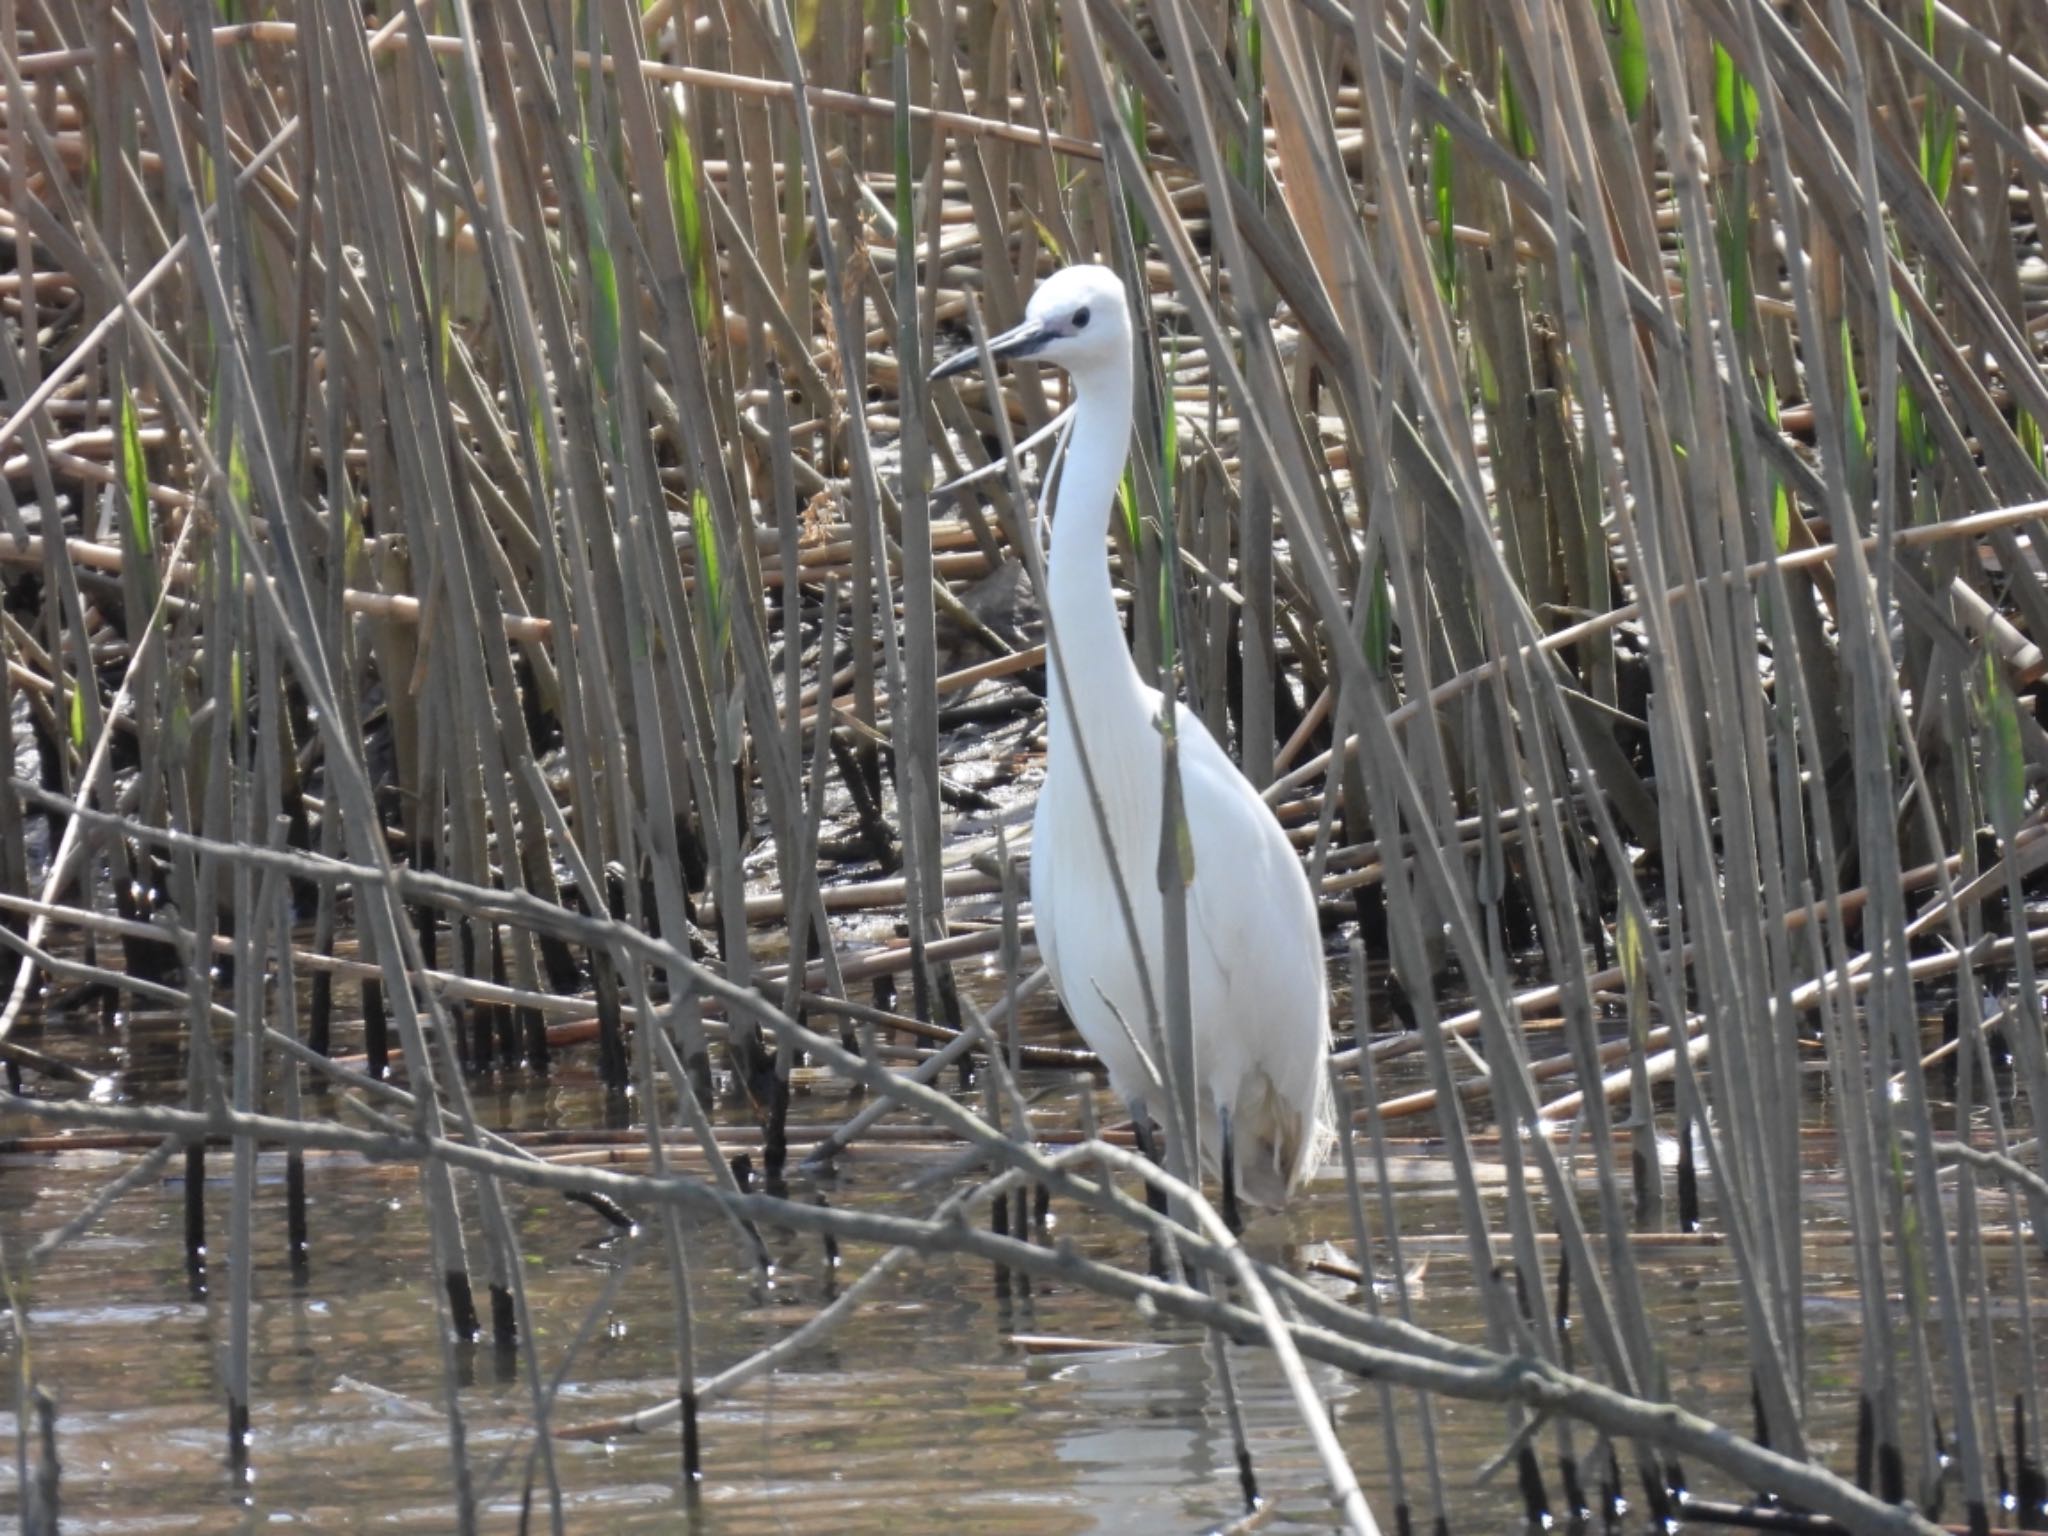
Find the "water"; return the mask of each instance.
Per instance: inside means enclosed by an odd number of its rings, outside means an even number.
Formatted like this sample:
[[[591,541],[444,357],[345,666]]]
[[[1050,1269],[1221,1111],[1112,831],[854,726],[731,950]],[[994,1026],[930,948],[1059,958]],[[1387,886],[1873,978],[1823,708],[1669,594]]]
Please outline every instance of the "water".
[[[694,1506],[683,1499],[677,1432],[553,1446],[570,1529],[728,1532],[1113,1532],[1214,1529],[1242,1515],[1230,1439],[1200,1337],[1084,1291],[1039,1285],[1002,1301],[986,1264],[941,1257],[907,1267],[831,1339],[707,1410],[701,1422],[705,1483]],[[195,1297],[182,1256],[182,1166],[121,1200],[96,1231],[60,1250],[22,1288],[36,1378],[57,1398],[66,1532],[209,1531],[281,1527],[437,1532],[453,1528],[442,1351],[417,1181],[410,1171],[335,1156],[309,1159],[312,1270],[296,1284],[286,1261],[282,1157],[265,1153],[258,1201],[252,1482],[238,1491],[225,1470],[226,1272]],[[659,1245],[615,1236],[592,1213],[554,1198],[511,1191],[543,1375],[552,1376],[621,1264],[627,1272],[571,1363],[554,1412],[557,1426],[610,1419],[675,1395],[673,1311]],[[817,1238],[768,1229],[777,1279],[762,1290],[726,1222],[702,1218],[686,1226],[700,1376],[712,1374],[798,1325],[829,1297],[832,1278]],[[1740,1310],[1725,1248],[1644,1248],[1647,1297],[1680,1401],[1746,1430],[1750,1417]],[[1808,1259],[1813,1448],[1843,1471],[1852,1459],[1858,1316],[1828,1180],[1815,1179]],[[533,1439],[525,1379],[486,1343],[454,1351],[483,1529],[518,1530]],[[1416,1292],[1417,1322],[1459,1339],[1484,1338],[1444,1159],[1405,1145],[1398,1202],[1410,1266],[1428,1260]],[[1263,1354],[1233,1351],[1270,1531],[1327,1529],[1322,1480],[1284,1385]],[[13,1155],[0,1186],[0,1229],[9,1271],[138,1152]],[[1509,1434],[1497,1407],[1437,1404],[1452,1530],[1520,1528],[1513,1468],[1473,1483]],[[878,1208],[929,1209],[938,1191],[911,1189],[953,1155],[937,1145],[874,1143],[857,1149],[830,1180],[794,1179],[792,1194]],[[1379,1519],[1393,1527],[1386,1452],[1376,1388],[1311,1366]],[[480,1085],[479,1109],[508,1129],[600,1124],[596,1087],[571,1065],[545,1086],[511,1076],[500,1094]],[[1289,1215],[1254,1227],[1255,1245],[1298,1266],[1350,1242],[1341,1183],[1327,1179]],[[1142,1262],[1130,1232],[1058,1203],[1055,1234],[1106,1260]],[[1431,1507],[1412,1397],[1397,1395],[1408,1488],[1421,1524]],[[1082,1354],[1029,1355],[1010,1340],[1018,1332],[1078,1336],[1106,1347]],[[797,1097],[791,1121],[825,1127],[850,1110],[837,1091]],[[224,1153],[208,1218],[222,1242],[229,1200]],[[837,1281],[848,1284],[878,1253],[849,1244]],[[1549,1428],[1536,1441],[1556,1501],[1556,1435]],[[1554,1249],[1545,1249],[1544,1295],[1554,1299]],[[547,1528],[537,1482],[533,1529]],[[1572,1432],[1582,1459],[1593,1436]],[[1055,1097],[1048,1120],[1072,1116]]]

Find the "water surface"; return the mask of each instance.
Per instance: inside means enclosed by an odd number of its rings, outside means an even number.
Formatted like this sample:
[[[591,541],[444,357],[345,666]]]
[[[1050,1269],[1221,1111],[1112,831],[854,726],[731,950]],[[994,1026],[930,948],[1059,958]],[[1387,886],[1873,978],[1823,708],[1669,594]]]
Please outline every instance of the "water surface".
[[[676,1433],[553,1444],[570,1529],[884,1533],[1192,1531],[1226,1525],[1243,1513],[1224,1412],[1199,1335],[1065,1285],[999,1288],[987,1264],[944,1256],[909,1266],[833,1338],[705,1412],[704,1483],[695,1501],[684,1498]],[[218,1266],[196,1295],[182,1253],[182,1160],[41,1267],[23,1289],[36,1377],[57,1398],[66,1532],[201,1531],[301,1525],[318,1530],[447,1531],[453,1520],[443,1353],[416,1177],[338,1155],[308,1160],[313,1263],[301,1283],[286,1264],[283,1159],[265,1153],[258,1204],[252,1481],[238,1490],[225,1467],[226,1272]],[[659,1246],[616,1234],[588,1211],[553,1197],[510,1188],[542,1371],[551,1377],[621,1266],[626,1270],[569,1366],[555,1411],[558,1426],[607,1419],[674,1395],[674,1312]],[[776,1276],[764,1289],[724,1221],[686,1223],[699,1373],[708,1376],[796,1326],[878,1255],[848,1244],[836,1278],[816,1237],[768,1229]],[[1647,1300],[1681,1401],[1746,1429],[1750,1408],[1739,1301],[1724,1248],[1645,1248]],[[1840,1468],[1852,1459],[1858,1313],[1850,1253],[1839,1243],[1839,1188],[1809,1178],[1808,1325],[1813,1446]],[[1444,1159],[1422,1142],[1404,1146],[1397,1200],[1421,1325],[1478,1342],[1484,1331]],[[518,1530],[534,1443],[525,1378],[487,1343],[453,1349],[484,1529]],[[1275,1532],[1328,1528],[1322,1480],[1285,1385],[1262,1353],[1233,1349],[1253,1456]],[[1508,1438],[1499,1409],[1441,1401],[1435,1406],[1451,1529],[1503,1530],[1521,1525],[1513,1468],[1474,1483]],[[13,1273],[34,1239],[65,1221],[135,1153],[13,1155],[0,1186],[0,1237]],[[929,1210],[950,1148],[879,1142],[857,1148],[829,1178],[794,1177],[796,1197],[907,1211]],[[515,1070],[476,1087],[480,1110],[508,1130],[599,1124],[598,1091],[573,1059],[544,1083]],[[1393,1527],[1388,1454],[1376,1387],[1311,1367],[1378,1516]],[[1256,1244],[1295,1265],[1350,1248],[1348,1206],[1333,1169],[1289,1215],[1254,1227]],[[1130,1232],[1056,1202],[1054,1231],[1094,1257],[1141,1264]],[[1419,1525],[1432,1507],[1413,1397],[1398,1395],[1404,1471]],[[829,1126],[854,1107],[837,1088],[797,1097],[791,1121]],[[1059,1074],[1032,1074],[1048,1127],[1073,1123]],[[1099,1342],[1088,1353],[1029,1354],[1016,1334],[1056,1334]],[[213,1156],[215,1248],[226,1232],[228,1157]],[[1537,1440],[1558,1510],[1557,1434]],[[1545,1249],[1544,1295],[1554,1299],[1555,1249]],[[546,1529],[544,1494],[536,1482],[533,1529]],[[1570,1442],[1586,1458],[1594,1438],[1581,1428]]]

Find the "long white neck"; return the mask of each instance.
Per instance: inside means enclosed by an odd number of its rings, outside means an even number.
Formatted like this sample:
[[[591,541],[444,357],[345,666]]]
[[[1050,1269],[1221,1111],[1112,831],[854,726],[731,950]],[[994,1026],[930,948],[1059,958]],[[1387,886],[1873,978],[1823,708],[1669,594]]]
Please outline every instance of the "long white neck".
[[[1111,584],[1105,544],[1116,493],[1126,463],[1133,411],[1133,354],[1128,344],[1108,363],[1076,377],[1076,414],[1055,501],[1048,579],[1050,616],[1066,675],[1062,684],[1060,666],[1048,664],[1051,749],[1054,759],[1072,750],[1070,733],[1077,723],[1093,764],[1106,752],[1123,751],[1135,732],[1150,733],[1139,701],[1144,687],[1127,648]]]

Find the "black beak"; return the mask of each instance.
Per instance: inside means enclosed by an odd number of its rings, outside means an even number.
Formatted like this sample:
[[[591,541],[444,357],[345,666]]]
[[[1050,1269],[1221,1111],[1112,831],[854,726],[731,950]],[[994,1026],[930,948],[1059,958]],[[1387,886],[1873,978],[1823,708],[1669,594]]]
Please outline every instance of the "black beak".
[[[1012,329],[990,340],[986,349],[993,360],[1027,357],[1038,351],[1051,337],[1040,322],[1028,319]],[[981,354],[974,348],[970,347],[949,357],[933,370],[930,379],[934,382],[963,373],[977,365]]]

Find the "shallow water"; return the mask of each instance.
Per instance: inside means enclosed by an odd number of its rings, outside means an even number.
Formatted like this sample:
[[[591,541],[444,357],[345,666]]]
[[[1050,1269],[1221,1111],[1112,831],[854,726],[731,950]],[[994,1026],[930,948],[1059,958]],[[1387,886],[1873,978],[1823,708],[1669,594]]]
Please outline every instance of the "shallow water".
[[[1226,1524],[1242,1513],[1230,1436],[1200,1337],[1084,1291],[1038,1285],[1002,1300],[986,1264],[942,1257],[906,1269],[833,1338],[704,1413],[702,1492],[685,1500],[675,1430],[607,1443],[558,1439],[553,1448],[570,1529],[925,1533],[1197,1530]],[[22,1288],[37,1379],[57,1398],[66,1532],[195,1531],[298,1525],[323,1530],[448,1531],[453,1523],[442,1351],[417,1183],[410,1172],[335,1156],[309,1159],[312,1270],[298,1285],[285,1260],[283,1159],[266,1153],[258,1202],[252,1482],[236,1490],[225,1467],[226,1272],[195,1297],[182,1255],[182,1169],[124,1198],[95,1232],[58,1252]],[[557,1426],[608,1419],[673,1395],[676,1373],[670,1288],[657,1245],[618,1237],[580,1206],[511,1190],[542,1373],[552,1375],[617,1269],[627,1273],[569,1368],[554,1412]],[[699,1375],[726,1367],[812,1315],[833,1280],[817,1238],[768,1230],[777,1278],[762,1291],[727,1225],[709,1218],[686,1225]],[[1750,1417],[1740,1309],[1725,1248],[1642,1249],[1648,1303],[1681,1402],[1746,1429]],[[1845,1471],[1853,1453],[1858,1313],[1849,1249],[1831,1241],[1840,1206],[1825,1172],[1809,1181],[1808,1328],[1813,1448]],[[469,1456],[485,1529],[518,1530],[533,1438],[525,1378],[487,1345],[455,1348]],[[1444,1160],[1419,1142],[1401,1147],[1398,1207],[1410,1268],[1428,1260],[1415,1295],[1418,1323],[1475,1342],[1483,1332]],[[1326,1529],[1323,1483],[1280,1377],[1261,1353],[1236,1350],[1243,1405],[1261,1489],[1276,1507],[1264,1530]],[[0,1238],[13,1275],[33,1241],[71,1216],[133,1153],[12,1156],[0,1185]],[[1435,1407],[1452,1530],[1520,1527],[1513,1468],[1476,1487],[1473,1478],[1508,1439],[1498,1409],[1440,1401]],[[953,1155],[932,1145],[875,1143],[856,1149],[829,1179],[795,1178],[791,1193],[847,1205],[928,1209],[937,1191],[919,1187]],[[477,1088],[479,1110],[508,1130],[600,1124],[599,1093],[573,1058],[545,1085],[512,1073]],[[1394,1507],[1377,1389],[1312,1367],[1379,1519],[1392,1530]],[[1289,1216],[1256,1225],[1252,1240],[1294,1264],[1351,1245],[1342,1182],[1329,1176]],[[1130,1232],[1056,1203],[1054,1231],[1093,1255],[1139,1263]],[[1420,1525],[1432,1509],[1413,1398],[1396,1396],[1408,1495]],[[1105,1345],[1086,1354],[1028,1355],[1010,1340],[1017,1332],[1075,1336]],[[795,1099],[791,1123],[835,1124],[851,1102],[832,1090]],[[1049,1123],[1072,1122],[1057,1074],[1033,1074]],[[225,1238],[228,1157],[213,1156],[215,1245]],[[1551,1497],[1561,1509],[1555,1432],[1538,1439]],[[837,1280],[850,1283],[877,1251],[848,1245]],[[534,1529],[546,1529],[544,1485],[535,1484]],[[1544,1293],[1554,1300],[1554,1249],[1545,1248]]]

